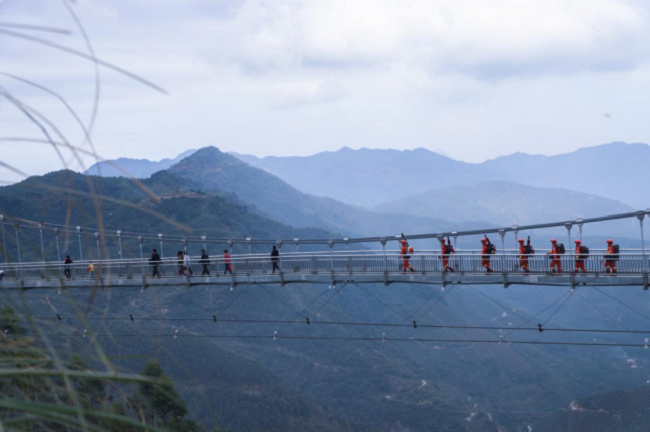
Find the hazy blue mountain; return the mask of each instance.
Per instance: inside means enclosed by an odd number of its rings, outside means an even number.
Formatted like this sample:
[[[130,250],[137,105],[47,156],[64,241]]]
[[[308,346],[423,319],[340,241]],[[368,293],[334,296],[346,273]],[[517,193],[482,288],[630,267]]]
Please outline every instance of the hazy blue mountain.
[[[86,170],[84,174],[95,175],[100,175],[104,177],[128,177],[129,175],[136,178],[147,178],[156,172],[166,169],[186,157],[194,153],[196,150],[192,149],[183,152],[173,159],[166,158],[159,161],[154,161],[143,159],[120,158],[115,160],[110,160],[96,163]]]
[[[383,214],[345,204],[331,198],[319,197],[301,192],[274,175],[250,165],[229,154],[224,153],[213,147],[207,147],[199,150],[170,168],[169,172],[180,177],[188,179],[200,185],[202,190],[217,194],[224,192],[234,193],[246,204],[283,223],[298,227],[319,227],[350,236],[375,236],[388,234],[433,232],[442,230],[463,229],[459,224],[427,217],[405,215],[399,210],[392,214]]]
[[[344,147],[336,152],[323,152],[309,157],[272,157],[258,158],[246,155],[235,155],[239,158],[256,167],[261,168],[275,175],[301,191],[319,196],[328,196],[350,204],[371,207],[403,197],[420,193],[441,187],[473,184],[477,182],[499,178],[498,173],[480,166],[457,161],[422,148],[404,151],[392,150],[376,150],[364,148],[357,150]]]
[[[307,157],[273,157],[257,158],[253,156],[236,155],[243,160],[276,175],[301,191],[321,196],[327,196],[349,203],[372,207],[398,199],[445,187],[472,185],[494,180],[512,181],[531,186],[559,188],[607,197],[640,208],[650,207],[650,200],[647,193],[650,188],[650,177],[647,173],[650,156],[650,146],[643,144],[610,143],[555,156],[543,156],[518,153],[477,164],[459,162],[421,148],[409,151],[359,149],[353,150],[345,147],[335,152],[326,152]]]
[[[592,147],[586,147],[570,153],[553,156],[530,155],[519,153],[486,161],[482,166],[499,173],[503,180],[511,180],[534,186],[547,187],[559,187],[611,198],[641,209],[650,208],[650,198],[648,194],[650,187],[650,176],[647,175],[650,162],[650,145],[640,143],[630,144],[616,142]]]
[[[520,225],[562,220],[569,220],[581,217],[592,217],[633,211],[634,209],[618,201],[595,195],[571,191],[566,189],[533,187],[505,181],[493,181],[471,186],[461,186],[437,189],[420,194],[403,198],[375,207],[374,211],[395,212],[397,208],[404,213],[453,221],[484,221],[501,226]]]

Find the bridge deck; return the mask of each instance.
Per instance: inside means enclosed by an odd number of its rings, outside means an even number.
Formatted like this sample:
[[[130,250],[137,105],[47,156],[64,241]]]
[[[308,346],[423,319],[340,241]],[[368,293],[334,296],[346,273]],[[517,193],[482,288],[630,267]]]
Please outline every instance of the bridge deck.
[[[232,274],[223,275],[226,264],[222,258],[209,260],[206,265],[211,276],[202,276],[203,264],[195,258],[192,265],[194,276],[183,275],[178,260],[165,259],[157,265],[161,277],[152,277],[154,266],[147,260],[109,260],[93,262],[96,270],[91,274],[88,270],[88,262],[65,265],[58,263],[28,263],[0,266],[4,276],[0,285],[3,289],[52,289],[100,287],[104,288],[197,285],[279,284],[284,285],[299,283],[323,284],[360,283],[379,283],[383,284],[406,283],[443,285],[459,283],[464,284],[495,284],[551,285],[574,286],[582,284],[604,286],[640,286],[648,289],[648,256],[636,253],[622,253],[615,262],[618,270],[617,275],[605,273],[605,261],[612,258],[601,254],[591,255],[585,262],[587,273],[574,274],[565,270],[573,270],[575,257],[568,255],[560,257],[565,273],[550,273],[548,255],[531,255],[528,259],[530,273],[525,273],[520,267],[520,258],[513,254],[493,255],[490,260],[491,274],[485,271],[483,257],[479,254],[458,254],[450,256],[449,264],[455,268],[456,272],[445,272],[442,258],[436,254],[416,254],[409,261],[416,272],[403,273],[403,259],[396,255],[385,255],[380,252],[356,253],[294,254],[281,256],[280,271],[272,274],[272,265],[268,256],[249,255],[233,257],[231,261]]]

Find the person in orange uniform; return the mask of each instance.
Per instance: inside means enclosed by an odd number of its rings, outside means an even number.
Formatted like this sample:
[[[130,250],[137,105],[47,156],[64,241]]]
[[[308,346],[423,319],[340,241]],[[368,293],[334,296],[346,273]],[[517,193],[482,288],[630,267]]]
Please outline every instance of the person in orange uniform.
[[[481,257],[481,264],[486,270],[489,273],[493,272],[493,271],[490,266],[490,252],[486,238],[482,238],[481,240],[482,244]]]
[[[605,268],[607,273],[617,273],[617,268],[616,259],[618,259],[618,255],[616,249],[613,244],[613,240],[609,239],[607,241],[608,248],[607,246],[607,251],[605,255]]]
[[[557,246],[557,242],[556,238],[551,240],[552,246],[551,251],[548,253],[551,260],[550,264],[550,268],[553,273],[557,272],[558,273],[562,273],[562,267],[560,257]]]
[[[448,242],[443,238],[441,241],[441,257],[445,272],[454,272],[454,268],[449,265],[450,257],[451,254],[456,253],[451,245],[446,243]]]
[[[524,239],[520,239],[518,240],[519,244],[519,263],[520,267],[525,273],[529,273],[530,272],[529,267],[529,258],[526,252],[526,248]]]
[[[402,246],[400,256],[402,257],[403,263],[403,272],[407,272],[407,270],[411,270],[409,271],[414,272],[416,271],[410,266],[410,256],[409,252],[413,254],[413,248],[409,247],[408,243],[405,238],[401,242]]]
[[[575,250],[575,267],[574,271],[577,273],[582,270],[582,273],[586,273],[585,263],[586,257],[583,253],[582,249],[581,240],[575,240],[576,247]]]

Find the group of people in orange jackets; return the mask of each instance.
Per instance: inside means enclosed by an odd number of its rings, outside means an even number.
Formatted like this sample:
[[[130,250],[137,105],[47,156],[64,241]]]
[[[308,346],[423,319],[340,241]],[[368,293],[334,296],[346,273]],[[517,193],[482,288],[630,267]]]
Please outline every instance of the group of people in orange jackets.
[[[551,249],[547,254],[550,259],[550,270],[554,273],[562,273],[562,266],[561,257],[565,252],[564,246],[555,239],[551,239]],[[617,262],[619,258],[619,246],[614,244],[613,240],[608,239],[604,262],[606,273],[617,273]],[[525,273],[529,273],[529,259],[535,252],[530,243],[530,236],[527,241],[519,238],[519,266]],[[585,261],[589,258],[589,249],[582,244],[581,240],[575,240],[574,271],[586,273]],[[490,265],[491,255],[496,254],[496,248],[487,237],[481,239],[482,246],[481,253],[481,264],[488,273],[494,272]],[[450,240],[441,238],[441,253],[439,257],[442,261],[445,272],[454,272],[454,268],[450,264],[450,257],[455,251]],[[400,255],[402,262],[402,269],[403,273],[416,271],[410,264],[411,257],[414,252],[414,248],[408,244],[407,239],[401,239],[401,246]]]
[[[565,252],[564,246],[555,239],[551,239],[551,249],[547,254],[550,260],[550,268],[552,273],[562,273],[562,266],[561,257]],[[612,239],[606,240],[607,248],[604,259],[604,265],[607,273],[617,273],[617,262],[619,258],[619,246],[614,244]],[[581,240],[575,240],[574,268],[574,272],[579,272],[586,273],[585,261],[589,258],[589,248],[583,245]],[[534,250],[530,245],[530,237],[525,245],[523,239],[519,239],[519,263],[520,267],[524,272],[529,273],[529,259],[530,255],[534,254]]]

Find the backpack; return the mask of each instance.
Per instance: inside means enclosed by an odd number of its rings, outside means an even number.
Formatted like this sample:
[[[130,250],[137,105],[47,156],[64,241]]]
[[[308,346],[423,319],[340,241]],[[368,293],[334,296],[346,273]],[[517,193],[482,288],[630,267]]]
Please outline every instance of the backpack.
[[[527,255],[531,255],[535,253],[534,248],[532,246],[528,245],[526,246],[525,247],[525,254]]]
[[[493,243],[488,243],[487,246],[487,252],[488,254],[492,254],[496,253],[496,248]]]
[[[556,249],[558,254],[565,254],[566,250],[564,245],[563,243],[559,243],[558,245],[557,243]]]
[[[620,251],[620,246],[616,244],[617,245],[613,245],[614,252],[614,256],[613,254],[610,259],[613,260],[619,260],[619,255],[618,255]]]
[[[589,256],[589,252],[590,254],[589,248],[586,246],[580,246],[580,254],[579,258],[582,259],[587,259]]]
[[[445,245],[445,249],[444,253],[445,255],[452,254],[454,252],[454,248],[450,245]]]

